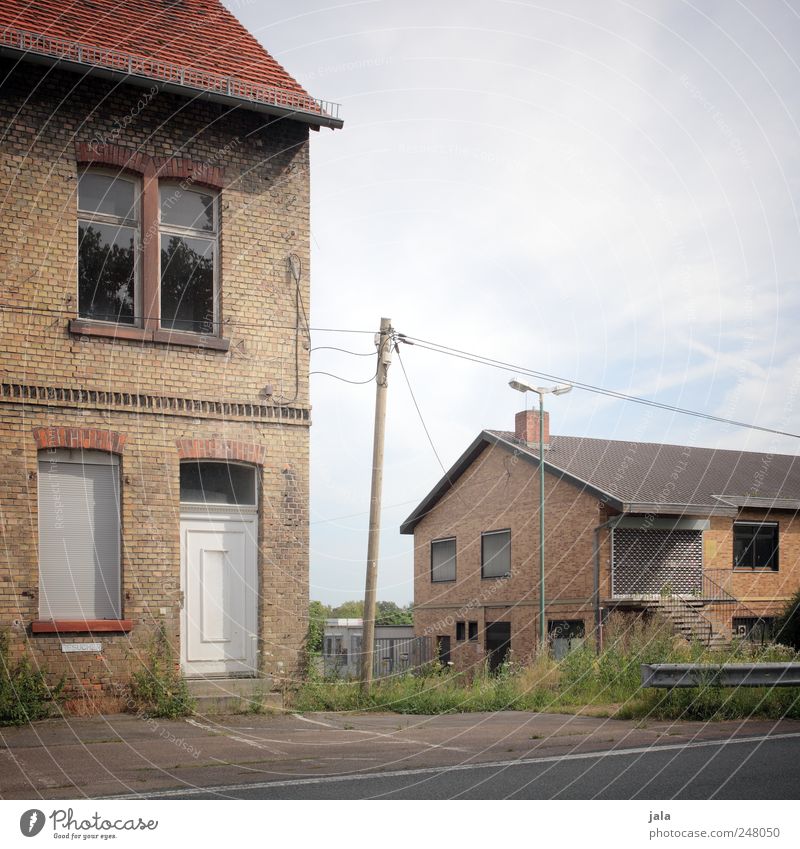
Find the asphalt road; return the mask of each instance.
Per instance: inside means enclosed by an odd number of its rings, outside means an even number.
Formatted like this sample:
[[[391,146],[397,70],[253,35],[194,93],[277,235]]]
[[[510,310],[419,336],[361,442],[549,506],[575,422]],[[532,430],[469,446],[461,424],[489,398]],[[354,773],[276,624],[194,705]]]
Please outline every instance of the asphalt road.
[[[611,749],[601,753],[572,754],[488,764],[465,764],[372,774],[343,775],[208,788],[191,792],[176,791],[146,795],[150,798],[294,800],[299,799],[637,799],[800,799],[800,734],[783,735],[632,748]]]

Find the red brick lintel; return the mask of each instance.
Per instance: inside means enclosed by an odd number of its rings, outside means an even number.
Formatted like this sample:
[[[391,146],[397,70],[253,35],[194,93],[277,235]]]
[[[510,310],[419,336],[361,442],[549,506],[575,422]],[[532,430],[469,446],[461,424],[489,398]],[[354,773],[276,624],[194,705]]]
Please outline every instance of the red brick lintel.
[[[211,459],[234,460],[262,465],[266,458],[266,447],[258,444],[221,439],[195,439],[187,438],[176,440],[179,457],[183,459]]]
[[[95,450],[104,451],[122,455],[127,435],[116,431],[93,428],[63,427],[35,427],[32,433],[38,449],[57,448]]]
[[[221,190],[224,186],[224,168],[203,162],[198,162],[186,157],[153,157],[139,151],[114,144],[101,144],[82,142],[76,142],[76,157],[79,164],[88,165],[98,165],[125,170],[145,176],[180,180]]]
[[[44,634],[51,633],[57,634],[64,633],[95,633],[110,632],[127,633],[133,629],[133,621],[128,619],[109,620],[95,620],[37,620],[32,622],[31,627],[32,633],[40,633]]]

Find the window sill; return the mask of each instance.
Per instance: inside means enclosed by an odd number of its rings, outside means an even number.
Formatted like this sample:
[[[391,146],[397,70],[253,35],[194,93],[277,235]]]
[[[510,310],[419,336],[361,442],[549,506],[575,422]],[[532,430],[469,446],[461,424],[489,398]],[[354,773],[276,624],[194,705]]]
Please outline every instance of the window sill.
[[[748,574],[759,573],[767,573],[776,574],[779,572],[779,568],[766,567],[734,567],[732,571],[735,573],[744,573]]]
[[[126,325],[94,322],[84,319],[71,319],[69,323],[69,333],[76,336],[91,336],[119,340],[151,342],[210,350],[228,351],[230,346],[230,339],[178,331],[173,331],[160,329],[154,330]]]
[[[88,633],[114,632],[119,633],[127,633],[133,629],[133,621],[126,619],[90,619],[86,620],[34,620],[31,625],[31,631],[35,634],[55,634],[75,632]]]

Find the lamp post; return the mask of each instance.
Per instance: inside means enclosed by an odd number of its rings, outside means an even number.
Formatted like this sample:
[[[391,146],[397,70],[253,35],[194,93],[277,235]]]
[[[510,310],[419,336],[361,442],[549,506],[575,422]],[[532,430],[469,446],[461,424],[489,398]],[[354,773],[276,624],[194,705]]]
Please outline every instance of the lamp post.
[[[545,624],[545,523],[544,519],[545,503],[544,452],[543,426],[544,422],[544,394],[562,395],[568,393],[572,388],[571,384],[549,387],[535,387],[516,380],[510,380],[509,386],[518,391],[526,393],[531,391],[539,396],[539,451],[540,493],[539,538],[539,563],[540,567],[539,584],[539,628],[540,650],[545,644],[546,635]]]

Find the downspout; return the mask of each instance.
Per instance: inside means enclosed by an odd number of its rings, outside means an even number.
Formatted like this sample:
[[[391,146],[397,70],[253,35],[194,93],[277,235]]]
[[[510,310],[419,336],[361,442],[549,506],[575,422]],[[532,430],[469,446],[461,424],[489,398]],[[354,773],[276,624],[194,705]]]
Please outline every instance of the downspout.
[[[600,584],[600,531],[605,528],[609,527],[613,528],[621,517],[615,516],[594,528],[595,540],[594,561],[594,590],[595,606],[596,628],[595,632],[596,642],[596,652],[599,654],[602,650],[603,645],[600,594],[599,588]]]

